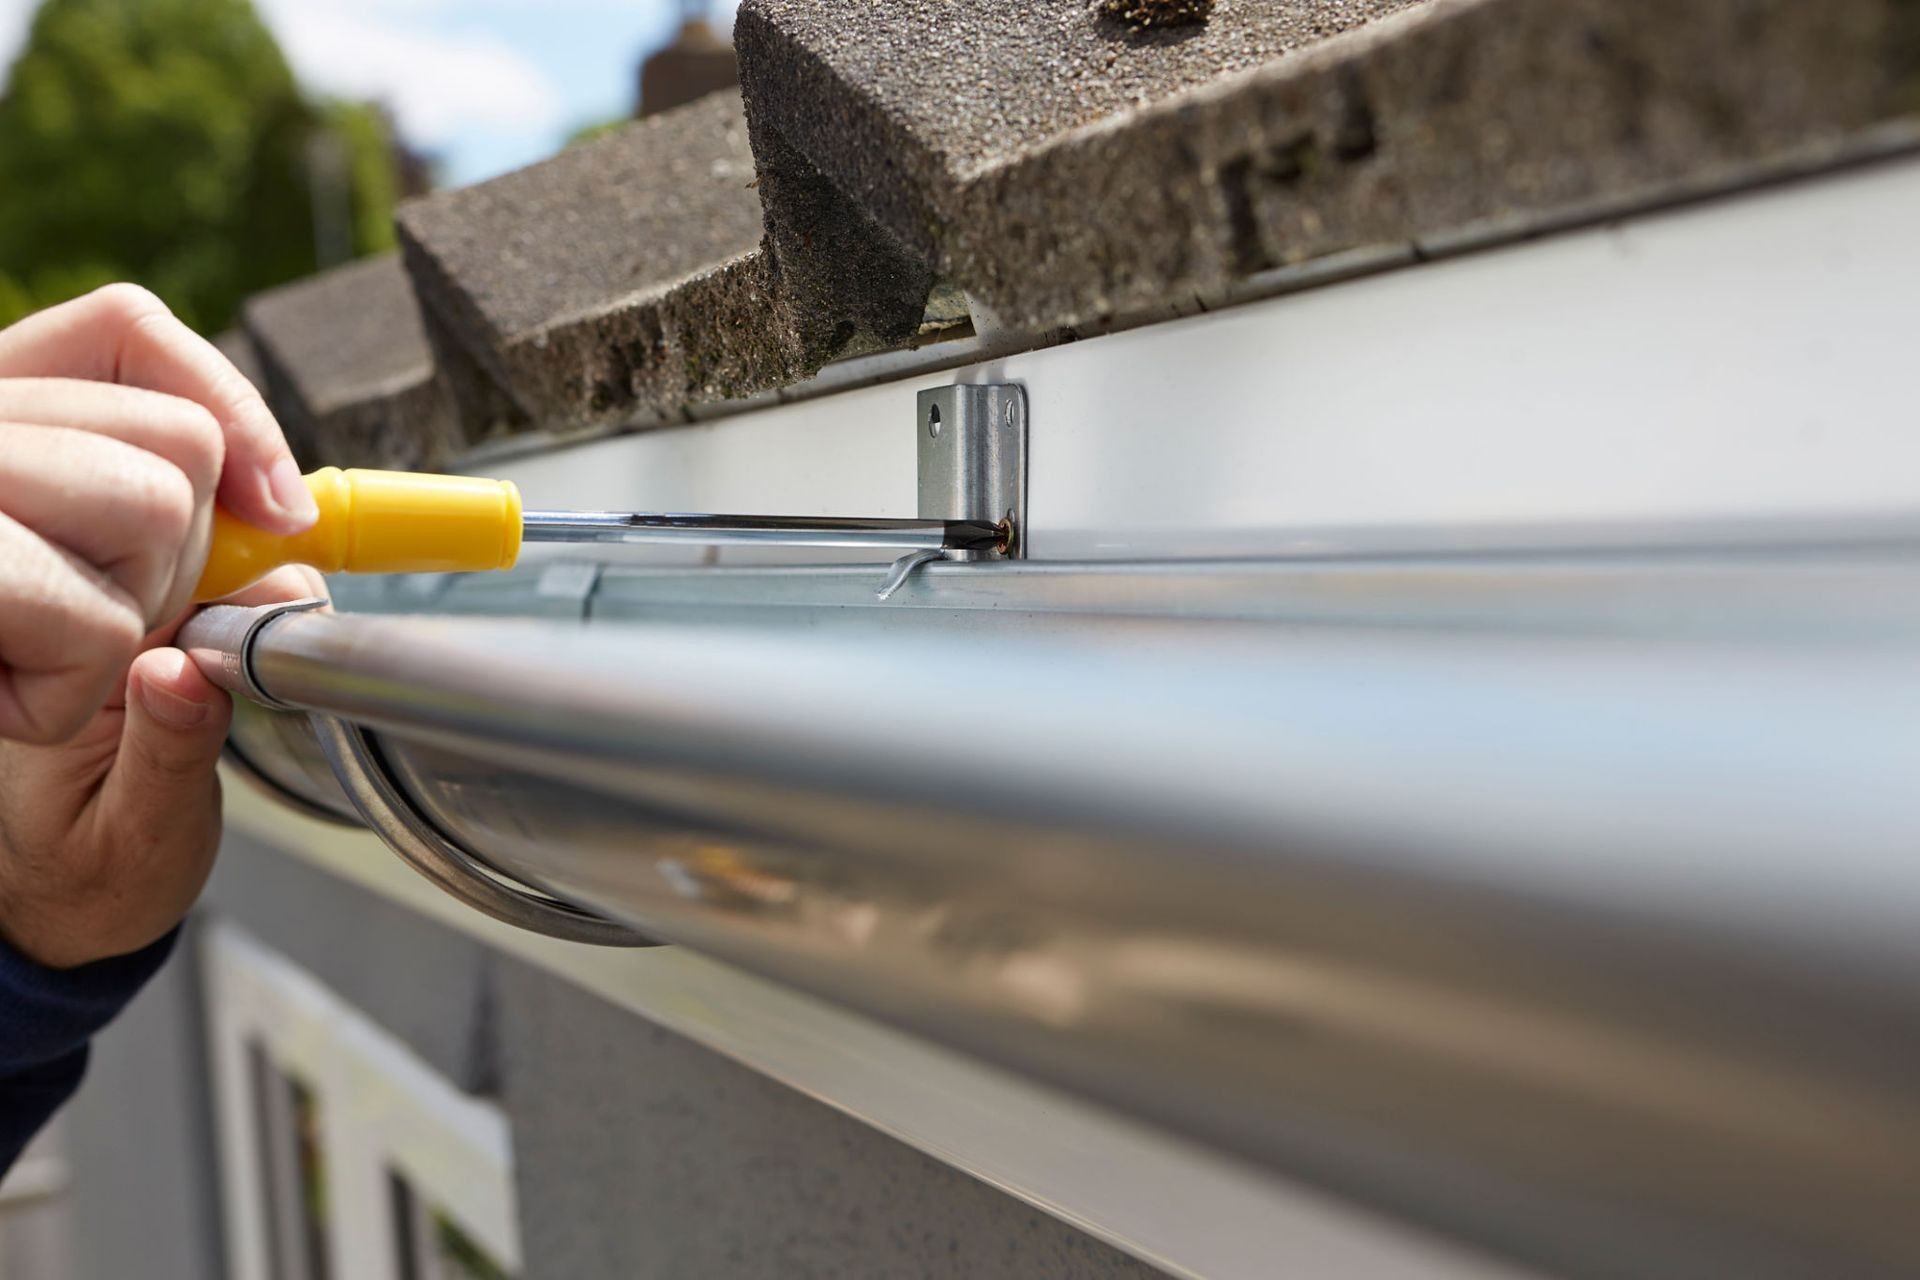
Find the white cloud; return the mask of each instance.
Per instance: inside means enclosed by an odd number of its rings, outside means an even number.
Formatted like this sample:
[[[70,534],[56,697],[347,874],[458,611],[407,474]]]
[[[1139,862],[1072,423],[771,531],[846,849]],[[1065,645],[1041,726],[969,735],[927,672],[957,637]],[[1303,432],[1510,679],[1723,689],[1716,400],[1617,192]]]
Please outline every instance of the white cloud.
[[[0,0],[0,83],[4,83],[6,76],[5,72],[11,65],[25,39],[33,14],[38,8],[39,0]]]
[[[404,137],[431,150],[441,148],[475,131],[524,136],[552,136],[566,123],[560,93],[535,64],[502,40],[479,34],[451,34],[422,23],[454,7],[451,0],[261,0],[260,9],[280,40],[300,80],[311,90],[341,97],[382,102],[394,112]]]

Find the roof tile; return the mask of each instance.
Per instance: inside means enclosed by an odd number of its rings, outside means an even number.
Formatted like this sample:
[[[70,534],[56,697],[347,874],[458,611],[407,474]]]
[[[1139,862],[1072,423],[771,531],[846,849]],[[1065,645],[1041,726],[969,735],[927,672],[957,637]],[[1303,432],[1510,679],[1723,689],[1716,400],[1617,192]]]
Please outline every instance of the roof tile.
[[[463,443],[434,364],[409,281],[395,254],[353,263],[256,296],[243,308],[243,327],[258,364],[249,376],[262,389],[303,463],[392,467],[436,466],[458,452]]]
[[[635,123],[528,168],[469,188],[436,194],[404,205],[398,216],[402,244],[434,337],[465,414],[497,419],[502,398],[523,418],[552,431],[676,420],[688,405],[742,395],[787,382],[792,376],[791,338],[766,284],[754,166],[738,94],[728,91]]]
[[[933,273],[968,290],[1004,324],[1037,332],[1210,295],[1267,268],[1348,250],[1456,233],[1480,223],[1527,223],[1728,180],[1805,152],[1826,161],[1858,131],[1914,110],[1920,55],[1911,0],[1689,0],[1219,0],[1203,20],[1143,26],[1082,0],[746,0],[736,31],[748,112]],[[807,237],[777,235],[788,213],[766,186],[768,226],[788,275]]]

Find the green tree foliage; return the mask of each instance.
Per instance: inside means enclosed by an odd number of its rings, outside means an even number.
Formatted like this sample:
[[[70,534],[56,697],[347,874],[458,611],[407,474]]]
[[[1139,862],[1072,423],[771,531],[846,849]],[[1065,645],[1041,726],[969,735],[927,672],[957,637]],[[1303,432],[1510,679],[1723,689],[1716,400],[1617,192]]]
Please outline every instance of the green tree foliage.
[[[325,108],[325,123],[339,141],[341,154],[346,158],[345,214],[351,230],[351,242],[356,256],[392,248],[396,244],[392,212],[400,197],[400,177],[394,155],[394,141],[385,115],[364,104],[335,102]]]
[[[385,120],[371,108],[306,101],[277,45],[247,0],[44,0],[0,102],[0,323],[117,278],[151,287],[190,322],[210,331],[226,325],[246,295],[316,270],[323,244],[348,255],[389,247],[395,180]]]

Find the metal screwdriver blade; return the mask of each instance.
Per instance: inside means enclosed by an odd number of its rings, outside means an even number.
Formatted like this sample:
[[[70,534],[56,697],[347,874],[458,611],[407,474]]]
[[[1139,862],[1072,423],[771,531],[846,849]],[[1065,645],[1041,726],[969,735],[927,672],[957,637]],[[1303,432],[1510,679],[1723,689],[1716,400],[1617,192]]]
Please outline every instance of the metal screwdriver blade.
[[[746,545],[801,547],[867,548],[900,551],[927,550],[993,550],[1004,546],[1008,533],[1002,526],[985,522],[906,519],[555,511],[528,511],[524,513],[524,541],[554,543]]]

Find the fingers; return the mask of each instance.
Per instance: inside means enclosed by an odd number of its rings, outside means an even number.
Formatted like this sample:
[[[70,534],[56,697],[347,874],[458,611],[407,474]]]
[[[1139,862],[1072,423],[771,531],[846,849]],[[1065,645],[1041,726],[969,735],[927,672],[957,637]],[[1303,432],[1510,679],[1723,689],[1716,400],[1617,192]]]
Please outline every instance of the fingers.
[[[0,422],[71,428],[127,443],[165,460],[181,472],[191,489],[195,513],[191,535],[172,568],[171,579],[161,592],[161,612],[168,615],[184,607],[198,581],[212,527],[212,506],[224,462],[224,437],[218,421],[202,406],[181,398],[137,388],[70,379],[21,379],[0,379]],[[88,499],[103,507],[114,495],[103,492]]]
[[[140,654],[127,672],[126,715],[118,754],[100,792],[102,820],[109,829],[163,833],[188,827],[206,815],[189,812],[193,805],[207,805],[214,795],[214,775],[231,717],[231,700],[224,691],[211,684],[182,650],[162,647]]]
[[[178,609],[205,561],[212,514],[211,503],[198,499],[186,474],[160,456],[109,437],[70,428],[0,423],[0,509],[21,525],[95,566],[139,603],[145,624],[153,625]]]
[[[0,578],[0,738],[43,745],[64,741],[80,731],[105,702],[139,649],[146,628],[142,606],[114,581],[72,553],[56,546],[0,513],[0,562],[9,568]]]
[[[311,526],[318,513],[278,427],[256,389],[213,346],[187,328],[155,296],[133,285],[114,285],[35,315],[0,333],[0,377],[71,378],[123,384],[180,397],[205,407],[220,424],[225,444],[225,464],[218,497],[239,519],[276,533],[295,533]]]
[[[221,425],[207,409],[192,401],[139,388],[61,378],[0,378],[0,421],[73,428],[116,439],[155,454],[177,467],[192,485],[197,498],[212,500],[219,482],[226,452]]]
[[[96,727],[112,737],[104,753],[84,742],[49,749],[6,745],[0,752],[0,826],[6,841],[0,860],[0,903],[7,942],[42,965],[63,969],[136,951],[168,932],[189,909],[211,870],[219,834],[219,788],[215,768],[230,717],[231,703],[177,649],[155,649],[139,655],[125,673],[125,710],[98,717]]]
[[[127,721],[115,773],[126,772],[129,787],[146,781],[173,782],[212,771],[225,738],[230,702],[227,693],[210,683],[182,650],[161,647],[138,655],[129,669],[127,688]]]
[[[76,958],[128,953],[160,937],[188,910],[211,869],[219,830],[219,793],[216,768],[231,715],[231,701],[177,649],[163,648],[140,653],[127,673],[125,714],[118,748],[89,812],[92,845],[104,847],[105,859],[93,878],[110,880],[90,894],[78,883],[65,899],[76,922],[68,951]]]

